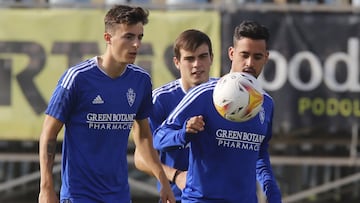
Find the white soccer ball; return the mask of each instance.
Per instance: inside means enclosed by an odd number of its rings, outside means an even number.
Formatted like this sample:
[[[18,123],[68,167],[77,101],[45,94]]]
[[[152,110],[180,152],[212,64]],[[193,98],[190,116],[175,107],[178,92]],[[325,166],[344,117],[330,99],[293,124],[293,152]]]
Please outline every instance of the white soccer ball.
[[[238,122],[243,122],[248,120],[256,116],[262,108],[263,100],[262,88],[260,86],[256,78],[248,73],[238,72],[233,72],[227,74],[220,78],[215,87],[213,93],[213,102],[218,113],[224,118],[231,121]]]

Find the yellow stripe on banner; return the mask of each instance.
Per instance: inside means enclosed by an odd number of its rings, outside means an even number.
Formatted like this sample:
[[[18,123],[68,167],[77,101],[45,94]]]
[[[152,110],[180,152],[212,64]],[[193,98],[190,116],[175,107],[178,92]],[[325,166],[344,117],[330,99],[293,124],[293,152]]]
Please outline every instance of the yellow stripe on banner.
[[[0,128],[0,140],[37,140],[40,134],[46,106],[60,76],[68,67],[88,58],[102,53],[106,47],[103,38],[103,20],[106,10],[94,9],[2,9],[0,13]],[[150,11],[150,21],[145,27],[145,34],[141,51],[137,59],[136,63],[142,66],[150,72],[152,76],[154,88],[175,79],[169,68],[172,61],[172,46],[175,39],[183,30],[191,28],[203,31],[209,35],[213,43],[214,59],[211,76],[220,76],[221,43],[220,30],[220,14],[214,11]]]

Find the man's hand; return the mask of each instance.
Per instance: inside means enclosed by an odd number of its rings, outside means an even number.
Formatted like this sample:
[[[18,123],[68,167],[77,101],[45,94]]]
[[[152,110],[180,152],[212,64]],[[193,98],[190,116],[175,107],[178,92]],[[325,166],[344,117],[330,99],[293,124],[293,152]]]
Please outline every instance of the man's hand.
[[[205,122],[203,120],[203,116],[199,115],[201,116],[196,116],[192,117],[187,121],[186,126],[186,133],[199,133],[197,132],[202,131],[204,130]]]
[[[161,187],[159,194],[160,196],[161,202],[166,203],[176,203],[176,201],[173,193],[171,189],[170,184],[163,184]]]

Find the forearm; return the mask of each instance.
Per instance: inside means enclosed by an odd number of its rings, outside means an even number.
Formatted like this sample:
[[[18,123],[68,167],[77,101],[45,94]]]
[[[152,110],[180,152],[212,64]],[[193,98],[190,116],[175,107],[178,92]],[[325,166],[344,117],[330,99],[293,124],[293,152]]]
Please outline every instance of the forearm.
[[[147,173],[149,175],[154,176],[154,174],[153,174],[151,169],[147,164],[143,156],[142,157],[142,153],[140,153],[138,148],[136,148],[134,154],[134,159],[135,167],[141,171]]]
[[[275,177],[273,173],[270,161],[269,155],[267,151],[268,150],[261,150],[260,152],[260,156],[256,164],[256,169],[257,179],[262,187],[262,189],[266,196],[269,203],[281,203],[281,193],[276,181]]]
[[[135,144],[136,144],[135,157],[136,155],[135,162],[136,166],[138,169],[143,171],[154,176],[161,182],[167,180],[167,179],[161,164],[156,150],[152,147],[152,139],[150,138],[143,138],[138,140]]]
[[[151,168],[149,168],[141,154],[142,153],[139,153],[137,149],[135,149],[134,158],[134,160],[136,168],[152,176],[154,176],[154,175]],[[172,181],[174,175],[177,169],[173,168],[162,163],[161,164],[161,165],[168,180],[168,181]]]
[[[40,188],[52,188],[53,186],[53,177],[52,173],[53,169],[56,150],[56,139],[47,139],[43,136],[41,136],[39,144],[39,149],[40,169],[41,176],[40,183]]]
[[[44,122],[42,131],[40,136],[39,143],[39,151],[40,173],[41,176],[40,181],[40,189],[45,188],[49,188],[53,189],[53,168],[55,159],[56,149],[56,141],[58,133],[61,129],[63,124],[58,120],[50,116],[46,116]]]
[[[164,125],[166,126],[162,126],[155,131],[154,134],[154,147],[158,150],[166,151],[171,150],[175,148],[183,147],[187,144],[186,137],[186,133],[184,128],[176,129],[172,126],[168,126]]]

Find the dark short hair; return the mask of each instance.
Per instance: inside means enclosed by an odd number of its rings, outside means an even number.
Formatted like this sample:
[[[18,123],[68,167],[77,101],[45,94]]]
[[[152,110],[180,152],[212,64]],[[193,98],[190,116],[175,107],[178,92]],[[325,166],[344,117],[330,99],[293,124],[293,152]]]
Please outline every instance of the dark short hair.
[[[208,45],[210,57],[211,56],[213,55],[212,44],[210,39],[207,34],[201,31],[193,29],[189,29],[184,31],[183,31],[177,38],[174,43],[173,52],[174,56],[178,59],[180,59],[180,49],[183,49],[189,51],[195,51],[200,45],[204,44]]]
[[[115,24],[123,24],[132,25],[136,24],[140,22],[144,25],[148,23],[148,21],[149,11],[140,7],[133,7],[125,5],[114,5],[106,14],[104,18],[105,27],[105,31],[109,31],[113,28]]]
[[[258,40],[265,40],[266,44],[266,47],[268,47],[268,43],[270,35],[269,32],[268,28],[262,25],[257,22],[248,20],[245,20],[239,25],[235,28],[233,38],[233,42],[235,46],[236,41],[240,40],[242,38],[248,38]]]

